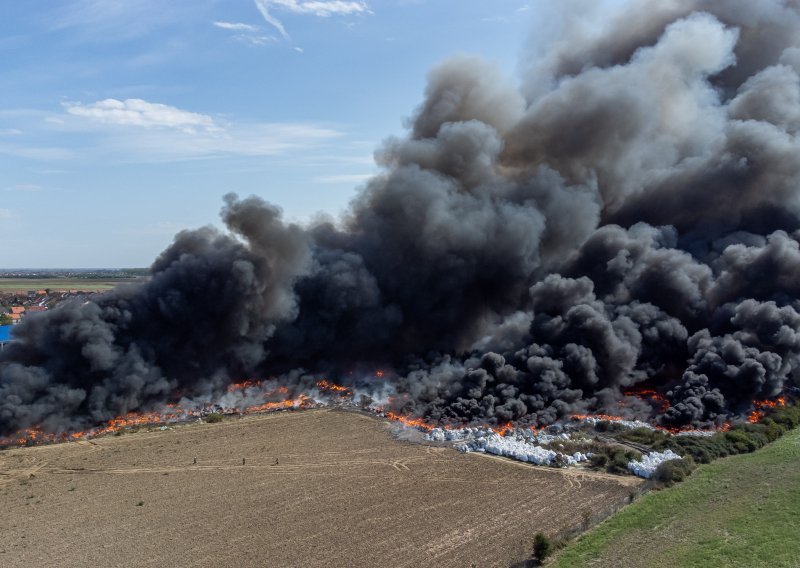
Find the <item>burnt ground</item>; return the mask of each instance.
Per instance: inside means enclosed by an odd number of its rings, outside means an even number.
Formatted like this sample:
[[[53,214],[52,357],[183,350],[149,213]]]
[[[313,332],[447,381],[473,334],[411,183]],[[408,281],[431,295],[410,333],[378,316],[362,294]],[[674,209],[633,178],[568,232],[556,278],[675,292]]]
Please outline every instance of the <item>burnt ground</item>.
[[[58,445],[13,449],[0,452],[0,566],[108,566],[379,566],[388,567],[507,566],[524,560],[530,553],[533,536],[539,531],[553,534],[580,523],[586,515],[621,503],[639,483],[637,479],[576,470],[555,470],[399,440],[390,433],[398,425],[358,413],[318,410],[245,417],[216,424],[197,424]]]

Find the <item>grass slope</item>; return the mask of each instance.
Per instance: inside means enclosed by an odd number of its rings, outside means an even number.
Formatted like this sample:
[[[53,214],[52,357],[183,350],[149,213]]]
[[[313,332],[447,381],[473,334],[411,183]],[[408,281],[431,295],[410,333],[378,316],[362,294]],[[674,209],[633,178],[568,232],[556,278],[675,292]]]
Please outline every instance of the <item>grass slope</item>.
[[[800,430],[794,430],[770,445],[754,453],[725,458],[699,468],[689,479],[673,488],[649,494],[599,526],[562,551],[554,563],[558,567],[593,566],[637,567],[705,567],[714,566],[737,567],[769,566],[800,567]]]

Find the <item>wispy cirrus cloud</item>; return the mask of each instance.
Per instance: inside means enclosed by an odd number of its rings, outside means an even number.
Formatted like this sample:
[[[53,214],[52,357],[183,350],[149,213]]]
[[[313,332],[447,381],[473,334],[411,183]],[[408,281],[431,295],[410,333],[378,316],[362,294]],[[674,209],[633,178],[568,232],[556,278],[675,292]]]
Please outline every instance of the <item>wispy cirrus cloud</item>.
[[[259,30],[258,26],[253,25],[244,23],[237,22],[215,21],[212,24],[216,27],[227,30],[236,31],[242,31],[255,32]]]
[[[252,46],[261,46],[276,42],[277,38],[274,36],[261,33],[261,28],[255,25],[239,22],[214,21],[213,25],[218,28],[228,31],[233,32],[233,39],[237,40]]]
[[[205,114],[189,111],[165,104],[149,102],[141,99],[106,99],[89,104],[64,103],[67,114],[82,120],[69,124],[67,128],[94,129],[95,134],[104,138],[109,149],[116,149],[124,155],[178,159],[228,154],[249,156],[275,155],[299,148],[308,148],[341,135],[338,131],[312,124],[296,123],[248,123],[219,120]]]
[[[64,107],[69,114],[90,119],[99,122],[109,124],[152,127],[176,128],[192,134],[198,129],[209,131],[221,130],[211,117],[203,114],[187,111],[168,105],[157,103],[153,103],[140,99],[129,99],[121,100],[110,98],[86,105],[79,103],[64,103]]]
[[[272,10],[279,10],[301,15],[311,15],[319,17],[327,17],[335,15],[355,15],[369,12],[369,7],[365,2],[354,0],[254,0],[257,7],[265,21],[277,29],[284,38],[289,39],[289,35],[281,21],[273,15]]]
[[[166,104],[137,99],[104,99],[92,103],[72,102],[62,103],[63,111],[59,113],[25,110],[0,112],[0,116],[24,124],[25,135],[4,141],[0,138],[0,153],[45,161],[85,160],[133,163],[159,162],[232,156],[248,157],[292,155],[296,157],[324,149],[329,142],[343,136],[343,132],[314,123],[244,121],[225,117],[216,117]],[[53,140],[59,140],[60,146],[52,147]]]

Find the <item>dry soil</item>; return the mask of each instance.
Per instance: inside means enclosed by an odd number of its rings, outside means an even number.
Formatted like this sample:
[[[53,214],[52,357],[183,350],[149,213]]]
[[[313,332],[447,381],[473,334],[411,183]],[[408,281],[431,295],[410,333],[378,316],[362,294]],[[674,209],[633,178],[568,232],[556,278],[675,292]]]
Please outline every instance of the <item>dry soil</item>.
[[[553,533],[580,522],[586,511],[602,509],[624,499],[638,480],[575,470],[555,470],[399,440],[391,433],[398,425],[353,412],[319,410],[246,417],[217,424],[197,424],[57,445],[14,449],[0,452],[0,567],[62,566],[145,567],[293,566],[302,567],[342,566],[421,567],[508,566],[529,557],[533,536],[539,531]]]

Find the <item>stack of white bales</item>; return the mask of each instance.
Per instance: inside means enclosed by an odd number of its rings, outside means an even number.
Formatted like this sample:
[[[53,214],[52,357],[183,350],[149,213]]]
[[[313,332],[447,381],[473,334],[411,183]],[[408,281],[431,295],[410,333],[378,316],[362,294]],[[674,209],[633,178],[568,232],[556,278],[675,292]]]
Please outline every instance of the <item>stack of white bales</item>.
[[[670,460],[681,459],[679,455],[670,450],[662,452],[653,452],[643,455],[641,461],[637,461],[633,460],[628,463],[628,469],[635,475],[648,479],[652,476],[655,471],[660,464]]]
[[[501,436],[495,433],[463,442],[456,447],[460,450],[467,452],[484,452],[511,458],[519,461],[541,465],[551,465],[560,454],[564,463],[571,465],[587,460],[588,456],[579,452],[572,455],[564,455],[515,436]]]

